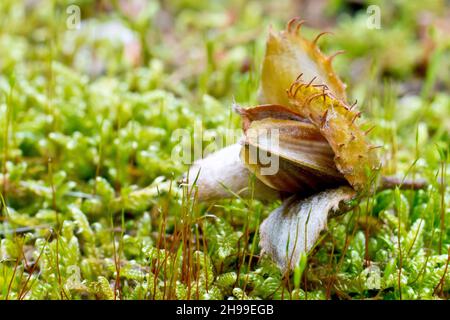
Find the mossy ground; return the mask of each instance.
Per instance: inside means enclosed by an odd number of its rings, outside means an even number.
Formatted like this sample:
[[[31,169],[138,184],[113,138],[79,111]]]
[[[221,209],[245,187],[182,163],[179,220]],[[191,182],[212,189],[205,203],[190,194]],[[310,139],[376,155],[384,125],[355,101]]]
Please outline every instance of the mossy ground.
[[[2,208],[0,218],[0,298],[5,299],[304,299],[422,299],[449,298],[450,288],[450,203],[449,182],[450,80],[450,45],[448,19],[450,12],[444,1],[376,1],[381,11],[381,29],[368,29],[366,5],[334,0],[321,10],[304,9],[288,1],[191,1],[187,0],[151,1],[143,8],[134,11],[122,1],[0,1],[0,138],[1,162],[0,185]],[[187,167],[171,158],[172,150],[179,142],[170,138],[177,128],[192,130],[200,120],[205,137],[239,128],[239,117],[231,111],[233,99],[245,106],[257,103],[261,63],[268,26],[280,29],[295,14],[312,22],[303,31],[312,38],[326,27],[336,35],[320,40],[325,53],[343,49],[348,53],[335,59],[334,66],[347,84],[349,96],[357,101],[368,123],[376,125],[369,137],[378,146],[384,163],[383,174],[428,179],[428,189],[417,191],[386,190],[364,200],[355,210],[330,221],[329,229],[291,275],[283,276],[269,258],[259,256],[258,229],[261,222],[279,203],[266,203],[238,198],[201,206],[188,198],[190,190],[179,188],[176,182]],[[74,4],[80,6],[82,29],[70,29],[68,6]],[[107,40],[101,25],[114,24],[113,40]]]

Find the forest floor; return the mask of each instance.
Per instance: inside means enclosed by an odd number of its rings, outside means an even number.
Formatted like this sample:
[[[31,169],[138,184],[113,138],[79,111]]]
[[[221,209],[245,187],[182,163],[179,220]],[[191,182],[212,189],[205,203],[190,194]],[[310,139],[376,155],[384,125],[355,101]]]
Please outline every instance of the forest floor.
[[[423,299],[450,298],[450,195],[449,182],[450,108],[450,40],[449,9],[443,2],[379,1],[380,28],[369,27],[367,6],[332,0],[323,9],[321,0],[303,8],[288,1],[229,1],[226,7],[222,1],[114,1],[112,6],[100,1],[27,1],[1,0],[0,5],[0,261],[0,299]],[[257,105],[261,66],[269,26],[279,31],[294,14],[308,21],[301,32],[313,39],[320,31],[329,30],[335,34],[321,39],[319,45],[324,52],[347,51],[334,60],[334,68],[347,85],[349,100],[357,100],[365,121],[375,126],[369,137],[381,150],[384,174],[411,179],[426,179],[430,185],[422,190],[385,190],[364,199],[353,211],[329,221],[328,228],[300,268],[285,276],[268,257],[260,255],[258,230],[263,219],[280,204],[241,199],[221,200],[208,205],[196,203],[186,194],[190,191],[176,183],[189,166],[174,159],[172,150],[180,144],[172,135],[179,128],[195,133],[196,126],[201,128],[205,139],[240,127],[240,119],[231,108],[233,100],[243,106]]]

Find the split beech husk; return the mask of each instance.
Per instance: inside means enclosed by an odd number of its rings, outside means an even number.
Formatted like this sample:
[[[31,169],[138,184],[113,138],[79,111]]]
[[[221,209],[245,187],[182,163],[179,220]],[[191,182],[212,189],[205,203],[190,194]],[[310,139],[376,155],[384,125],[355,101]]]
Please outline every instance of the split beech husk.
[[[240,194],[245,195],[251,173],[255,175],[259,184],[255,192],[264,196],[264,192],[271,197],[283,197],[287,194],[292,194],[262,224],[260,230],[262,251],[270,255],[282,270],[288,270],[297,265],[302,252],[309,252],[326,226],[328,217],[350,210],[356,204],[354,200],[366,192],[372,168],[378,167],[376,156],[366,139],[366,135],[355,122],[361,114],[346,102],[345,86],[333,70],[331,63],[335,55],[326,58],[317,47],[317,41],[323,33],[319,34],[313,41],[306,40],[299,32],[303,22],[293,18],[288,24],[286,30],[278,33],[270,30],[262,71],[261,89],[265,105],[255,106],[247,109],[236,107],[236,111],[241,115],[244,136],[242,146],[234,145],[196,163],[191,170],[191,176],[201,166],[204,174],[197,181],[200,199],[229,197],[241,189]],[[278,159],[279,170],[271,174],[262,174],[270,164],[260,159],[260,153]],[[271,134],[277,134],[278,143],[272,143]]]

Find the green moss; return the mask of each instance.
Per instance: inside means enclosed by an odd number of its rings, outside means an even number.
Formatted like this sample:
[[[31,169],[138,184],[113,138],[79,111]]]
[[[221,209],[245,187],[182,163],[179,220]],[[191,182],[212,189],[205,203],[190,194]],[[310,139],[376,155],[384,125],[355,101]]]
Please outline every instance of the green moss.
[[[134,15],[115,5],[112,11],[97,10],[93,0],[74,1],[81,8],[83,27],[80,31],[66,28],[68,2],[40,1],[36,4],[10,0],[0,1],[0,48],[0,77],[0,188],[1,196],[0,233],[0,299],[351,299],[424,299],[449,298],[450,273],[447,269],[450,240],[450,202],[449,177],[450,114],[449,39],[438,25],[445,6],[440,0],[413,6],[413,2],[375,1],[382,8],[381,30],[366,29],[366,8],[355,9],[342,1],[333,1],[327,9],[328,17],[301,17],[321,23],[332,23],[335,36],[322,41],[325,53],[345,48],[347,55],[335,58],[335,66],[351,90],[348,96],[359,101],[367,120],[377,125],[369,137],[380,149],[386,174],[428,179],[428,189],[417,191],[385,190],[363,201],[354,211],[330,221],[329,228],[313,251],[307,254],[292,274],[285,277],[257,247],[259,224],[278,204],[238,199],[219,201],[212,206],[196,204],[186,197],[187,190],[177,186],[177,180],[188,167],[170,158],[177,141],[170,139],[174,129],[187,129],[194,135],[194,125],[199,119],[206,137],[240,127],[239,118],[230,111],[233,99],[244,106],[257,103],[261,61],[268,25],[281,26],[294,12],[289,1],[212,1],[168,1],[164,6],[155,0]],[[141,58],[133,61],[132,46],[116,39],[130,38],[141,47]],[[432,22],[423,31],[417,22],[426,9]],[[105,24],[116,29],[113,38],[103,37]],[[320,30],[305,26],[304,33],[312,36]],[[430,42],[435,49],[427,56]]]

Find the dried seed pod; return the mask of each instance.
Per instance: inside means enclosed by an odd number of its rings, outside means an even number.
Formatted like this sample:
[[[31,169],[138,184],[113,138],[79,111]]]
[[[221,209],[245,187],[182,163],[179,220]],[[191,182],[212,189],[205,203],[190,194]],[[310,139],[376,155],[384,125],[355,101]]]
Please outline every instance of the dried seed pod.
[[[202,166],[203,175],[197,180],[199,200],[228,197],[234,193],[245,192],[250,171],[256,175],[259,191],[255,194],[266,199],[293,194],[262,223],[260,231],[262,250],[272,256],[283,271],[297,265],[300,253],[309,251],[317,240],[321,231],[326,228],[327,219],[338,211],[348,211],[354,206],[357,192],[361,195],[368,181],[370,171],[379,165],[375,153],[366,140],[366,133],[361,130],[355,122],[361,113],[346,103],[345,86],[333,71],[332,60],[337,54],[327,57],[322,54],[316,45],[318,40],[324,33],[319,34],[312,42],[298,34],[303,21],[292,19],[281,33],[270,31],[262,71],[262,95],[267,104],[245,109],[235,106],[235,110],[241,115],[244,134],[244,146],[235,145],[226,148],[195,164],[191,170],[191,176]],[[275,172],[269,173],[272,164],[269,160],[278,162]],[[265,155],[262,160],[261,153]]]
[[[367,181],[370,171],[378,166],[375,153],[366,140],[365,134],[355,123],[360,114],[354,107],[346,104],[345,86],[333,70],[331,63],[336,54],[328,57],[322,54],[317,46],[318,39],[328,32],[322,32],[312,41],[305,39],[299,32],[299,27],[303,22],[292,18],[284,31],[276,32],[270,30],[263,64],[261,85],[264,98],[267,102],[274,104],[280,104],[291,110],[295,114],[311,122],[320,132],[327,141],[335,154],[336,167],[345,177],[353,187],[359,190],[363,189]]]

